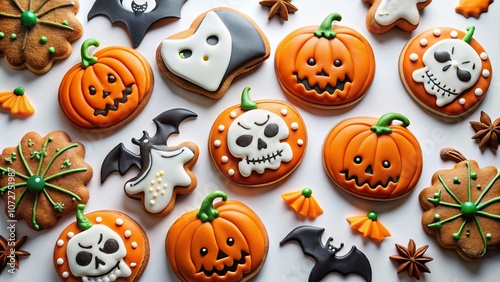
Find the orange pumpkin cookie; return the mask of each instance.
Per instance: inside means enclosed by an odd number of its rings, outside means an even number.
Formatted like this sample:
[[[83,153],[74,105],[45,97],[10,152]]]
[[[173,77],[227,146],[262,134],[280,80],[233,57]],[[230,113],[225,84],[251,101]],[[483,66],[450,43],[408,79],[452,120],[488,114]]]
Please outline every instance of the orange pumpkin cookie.
[[[121,281],[133,282],[138,280],[148,264],[150,247],[147,235],[141,226],[133,219],[127,215],[117,211],[107,210],[96,211],[84,216],[83,212],[85,205],[79,204],[76,217],[77,221],[67,226],[60,234],[54,248],[53,261],[56,272],[62,281],[72,282],[85,281]]]
[[[396,1],[392,0],[362,0],[371,5],[366,18],[366,25],[369,31],[376,33],[383,33],[395,27],[398,27],[405,31],[413,31],[418,27],[420,19],[419,11],[429,5],[432,0],[400,0]]]
[[[242,94],[242,102],[223,111],[215,121],[210,131],[209,142],[208,146],[210,155],[214,163],[220,172],[230,180],[240,185],[249,186],[259,186],[272,184],[283,179],[293,172],[299,165],[304,155],[307,143],[307,133],[304,121],[296,109],[283,101],[275,100],[262,100],[254,102],[250,100],[249,95],[250,88],[246,87]]]
[[[323,145],[323,162],[326,172],[335,183],[344,190],[356,196],[373,200],[393,200],[404,196],[411,192],[419,180],[422,170],[423,160],[421,147],[415,136],[406,128],[410,123],[406,117],[397,113],[387,113],[378,119],[371,117],[358,117],[346,119],[336,125],[328,134]],[[402,123],[393,125],[393,121],[399,121]]]
[[[49,229],[57,223],[58,218],[74,211],[79,203],[86,203],[89,198],[89,193],[85,185],[89,182],[93,174],[93,170],[84,160],[85,150],[83,145],[72,141],[64,131],[54,131],[43,137],[34,132],[30,132],[25,135],[16,147],[5,148],[0,156],[0,193],[5,203],[5,212],[9,219],[24,219],[29,227],[35,230]]]
[[[375,59],[373,51],[368,41],[358,32],[348,27],[331,24],[335,21],[341,21],[341,16],[337,12],[328,16],[320,26],[312,26],[300,28],[287,35],[279,44],[276,50],[275,63],[275,69],[280,84],[285,93],[292,97],[313,107],[322,108],[341,108],[350,106],[360,101],[365,95],[373,80],[375,71]]]
[[[54,61],[66,58],[71,54],[72,48],[70,43],[80,38],[83,33],[83,28],[75,15],[79,9],[79,2],[75,0],[5,0],[0,2],[0,57],[4,56],[8,65],[15,69],[22,69],[27,68],[34,73],[41,74],[48,72],[51,68]]]
[[[479,18],[482,13],[487,12],[490,4],[493,3],[493,0],[460,0],[460,3],[455,7],[455,11],[463,15],[467,18],[471,16],[476,17],[474,18]]]
[[[422,32],[409,41],[402,50],[399,60],[399,71],[401,79],[408,93],[425,109],[435,114],[449,118],[457,118],[469,113],[477,107],[486,95],[492,77],[492,66],[488,55],[479,43],[472,37],[475,29],[473,26],[467,28],[467,33],[453,28],[445,27],[430,29]]]
[[[87,54],[89,46],[99,46],[99,42],[94,39],[88,39],[82,44],[81,51],[82,62],[72,67],[62,79],[59,89],[59,104],[63,111],[71,122],[83,130],[104,132],[115,129],[123,125],[140,113],[147,103],[153,90],[154,78],[151,67],[145,58],[134,49],[118,46],[107,47],[99,51],[93,56]]]
[[[458,163],[451,169],[437,171],[432,177],[431,186],[423,189],[419,196],[419,202],[424,211],[421,220],[423,229],[428,233],[435,236],[440,246],[446,248],[455,249],[462,258],[468,261],[476,261],[485,255],[488,249],[497,248],[500,244],[500,182],[498,181],[500,174],[496,168],[492,166],[480,168],[475,160],[467,160],[462,154],[452,148],[444,148],[441,152],[441,159],[454,161]]]
[[[264,225],[256,213],[241,202],[231,200],[227,200],[227,195],[221,191],[214,191],[208,195],[202,203],[200,209],[191,211],[178,218],[169,229],[166,239],[166,251],[169,263],[174,272],[183,282],[222,281],[247,281],[259,272],[265,261],[268,250],[268,235]],[[222,201],[212,204],[216,198],[222,198]]]

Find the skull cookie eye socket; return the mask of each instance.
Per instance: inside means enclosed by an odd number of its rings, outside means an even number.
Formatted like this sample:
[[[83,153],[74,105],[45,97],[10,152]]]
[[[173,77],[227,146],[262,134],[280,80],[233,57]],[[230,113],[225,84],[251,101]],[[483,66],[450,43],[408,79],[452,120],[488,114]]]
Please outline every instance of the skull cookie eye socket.
[[[236,144],[241,147],[245,147],[249,146],[252,142],[253,141],[253,137],[250,135],[240,135],[236,140]]]
[[[111,254],[117,252],[119,249],[119,245],[117,241],[113,239],[108,239],[105,243],[103,248],[99,248],[100,251],[107,254]]]
[[[179,52],[179,55],[181,59],[186,59],[192,56],[192,51],[189,49],[184,49]]]
[[[459,68],[457,68],[457,76],[459,80],[463,82],[467,82],[471,80],[471,73],[469,71],[463,70]]]
[[[434,57],[438,62],[443,63],[451,60],[450,54],[448,52],[444,51],[437,51],[434,53]]]
[[[314,58],[310,58],[307,62],[307,63],[309,66],[313,66],[317,63],[316,62]]]
[[[206,40],[207,44],[213,46],[217,45],[219,40],[217,36],[213,35],[211,36],[209,36]]]
[[[90,264],[92,260],[92,254],[86,251],[80,251],[76,256],[76,261],[78,265],[82,266],[86,266]]]
[[[279,133],[279,126],[277,124],[271,123],[266,126],[264,130],[264,135],[269,138],[271,138],[275,136]]]
[[[361,164],[362,160],[363,159],[359,156],[356,156],[353,161],[354,161],[355,164]]]

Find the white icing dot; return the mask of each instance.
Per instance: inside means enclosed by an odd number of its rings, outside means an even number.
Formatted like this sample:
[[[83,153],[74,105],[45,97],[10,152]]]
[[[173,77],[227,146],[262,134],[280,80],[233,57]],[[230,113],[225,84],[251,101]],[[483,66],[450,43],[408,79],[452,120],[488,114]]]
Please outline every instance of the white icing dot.
[[[231,176],[233,176],[235,173],[233,169],[229,169],[228,171],[228,175]]]
[[[458,32],[456,31],[451,31],[450,35],[452,39],[453,38],[457,38],[458,36]]]
[[[420,45],[423,47],[427,46],[428,42],[429,41],[425,38],[422,38],[420,41]]]
[[[165,190],[161,191],[161,195],[165,195],[165,191],[163,191]]]
[[[156,199],[158,196],[157,192],[156,194],[155,192],[153,195],[153,199],[154,197]]]
[[[486,60],[488,59],[488,54],[485,52],[483,52],[480,54],[480,58],[485,61]]]
[[[221,159],[222,164],[223,163],[227,163],[229,159],[228,158],[227,156],[222,156]]]
[[[116,219],[115,223],[117,223],[115,224],[119,226],[123,225],[124,222],[123,219],[119,218],[117,219]]]
[[[460,98],[459,101],[460,104],[463,105],[466,103],[466,99],[464,98]]]
[[[68,278],[69,276],[69,272],[66,271],[62,273],[62,277],[64,278]]]
[[[67,236],[70,238],[73,238],[75,234],[72,232],[68,232]]]
[[[149,187],[148,191],[151,193],[152,191],[153,193],[153,187]]]
[[[155,184],[155,180],[151,180],[150,184],[153,185]]]
[[[221,132],[225,130],[225,126],[223,125],[219,125],[218,129],[220,133]]]
[[[230,118],[234,119],[237,115],[238,114],[234,111],[231,111],[230,116]]]
[[[483,94],[483,90],[480,88],[476,88],[474,92],[476,96],[481,96]]]
[[[159,172],[160,176],[163,176],[164,175],[164,171],[162,170],[160,171]]]
[[[293,122],[291,125],[291,129],[294,131],[296,131],[299,127],[298,123],[297,122]]]
[[[57,246],[58,246],[60,247],[64,245],[64,241],[61,239],[57,241]]]
[[[414,53],[411,53],[409,57],[410,61],[414,61],[413,62],[417,61],[419,57],[418,54]]]
[[[58,266],[59,265],[63,265],[64,263],[64,259],[62,258],[58,258],[56,262]]]
[[[219,147],[221,145],[221,141],[219,140],[215,140],[214,142],[214,146],[217,147]]]
[[[102,222],[102,217],[96,217],[95,221],[98,223]]]
[[[485,79],[486,78],[490,76],[490,74],[489,70],[485,69],[482,71],[482,75]]]
[[[158,185],[159,184],[163,181],[162,178],[158,178],[157,183],[158,181]]]
[[[163,189],[166,189],[168,186],[168,184],[166,183],[164,184],[163,185]]]
[[[441,30],[437,28],[433,30],[433,32],[434,36],[439,37],[441,34]]]
[[[281,115],[286,116],[288,113],[287,109],[285,108],[284,107],[281,111]]]
[[[131,230],[127,230],[124,232],[124,236],[127,238],[129,238],[132,234]]]
[[[305,143],[304,142],[302,139],[298,139],[297,142],[298,145],[301,146]]]
[[[161,191],[161,187],[159,185],[156,189],[157,192]]]
[[[152,206],[156,203],[155,202],[154,200],[150,200],[149,204]]]
[[[133,263],[130,263],[130,267],[133,268],[137,265],[135,262],[131,262]]]
[[[134,249],[136,249],[138,247],[138,243],[134,241],[134,242],[131,243],[131,247]]]

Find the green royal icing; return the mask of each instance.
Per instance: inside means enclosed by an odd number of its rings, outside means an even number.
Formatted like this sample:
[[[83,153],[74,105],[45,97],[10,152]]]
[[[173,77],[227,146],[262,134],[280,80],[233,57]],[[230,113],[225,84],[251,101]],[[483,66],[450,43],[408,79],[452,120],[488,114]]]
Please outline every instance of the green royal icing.
[[[0,39],[3,39],[5,36],[4,32],[0,32]]]
[[[312,193],[312,189],[310,188],[305,188],[301,191],[303,196],[307,198],[311,197]]]
[[[53,47],[49,47],[48,50],[48,51],[50,54],[54,54],[56,51],[57,50]]]
[[[16,40],[17,39],[17,35],[14,33],[13,32],[10,36],[11,41],[12,40]]]
[[[45,44],[49,41],[48,40],[46,36],[42,36],[39,41],[41,44]]]
[[[200,208],[197,213],[197,218],[201,220],[203,222],[210,222],[212,221],[219,216],[219,211],[216,210],[213,205],[213,201],[217,198],[221,198],[224,203],[227,199],[227,195],[225,192],[217,190],[217,191],[212,192],[206,197],[202,203]]]

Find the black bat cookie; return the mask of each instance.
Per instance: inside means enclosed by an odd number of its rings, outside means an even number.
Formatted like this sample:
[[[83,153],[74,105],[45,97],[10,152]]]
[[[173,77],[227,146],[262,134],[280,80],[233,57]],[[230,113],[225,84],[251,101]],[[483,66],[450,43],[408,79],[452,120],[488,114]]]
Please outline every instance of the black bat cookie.
[[[366,256],[353,245],[351,249],[346,255],[339,257],[335,254],[342,249],[344,244],[342,242],[339,248],[330,244],[333,240],[332,236],[328,238],[326,245],[323,245],[321,237],[325,229],[311,226],[304,225],[296,228],[289,233],[280,243],[280,245],[290,241],[297,241],[306,255],[310,256],[317,262],[311,271],[309,277],[309,282],[318,282],[331,272],[336,272],[346,276],[350,274],[357,274],[363,277],[367,282],[371,282],[372,278],[372,273],[371,266]]]
[[[188,0],[96,0],[88,15],[88,21],[98,15],[104,15],[108,16],[112,23],[119,22],[123,22],[126,26],[132,41],[133,47],[136,48],[140,45],[148,29],[157,21],[164,18],[180,18],[180,11],[184,4]]]

